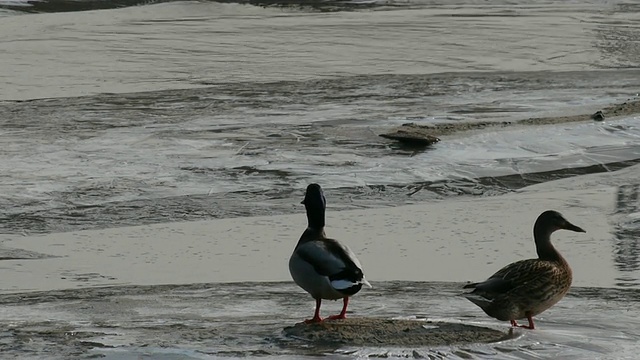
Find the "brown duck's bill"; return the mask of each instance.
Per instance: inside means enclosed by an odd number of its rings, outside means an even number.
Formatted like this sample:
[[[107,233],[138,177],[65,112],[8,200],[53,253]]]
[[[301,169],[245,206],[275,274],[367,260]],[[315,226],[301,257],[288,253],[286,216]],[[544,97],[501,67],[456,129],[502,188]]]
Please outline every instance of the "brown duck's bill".
[[[583,229],[579,227],[568,222],[566,222],[564,229],[573,231],[577,232],[581,232],[585,233],[587,232]]]

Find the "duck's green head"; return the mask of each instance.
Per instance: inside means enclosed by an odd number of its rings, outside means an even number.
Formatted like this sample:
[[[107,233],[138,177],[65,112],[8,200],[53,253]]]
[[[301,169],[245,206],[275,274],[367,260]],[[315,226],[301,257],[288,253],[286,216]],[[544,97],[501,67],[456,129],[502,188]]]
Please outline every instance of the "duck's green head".
[[[542,213],[538,218],[534,227],[534,229],[537,228],[546,230],[546,232],[550,233],[562,229],[578,232],[586,233],[585,230],[571,223],[563,217],[563,215],[556,211],[549,210]]]
[[[304,204],[307,209],[326,209],[326,200],[322,189],[320,185],[314,183],[309,185],[308,184],[305,194],[305,199],[300,203]]]

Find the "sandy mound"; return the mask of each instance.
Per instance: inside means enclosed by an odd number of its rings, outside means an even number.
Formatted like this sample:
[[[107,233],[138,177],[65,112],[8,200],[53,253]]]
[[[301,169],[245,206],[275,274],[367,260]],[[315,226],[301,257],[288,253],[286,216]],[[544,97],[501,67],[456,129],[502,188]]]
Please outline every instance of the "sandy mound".
[[[507,333],[487,328],[463,324],[410,320],[397,320],[374,318],[349,318],[344,320],[328,320],[321,323],[309,324],[300,323],[284,329],[285,335],[319,344],[338,344],[358,346],[439,346],[464,343],[483,343],[499,341],[508,337]]]
[[[383,137],[409,143],[426,145],[430,145],[439,141],[438,136],[445,136],[460,132],[476,130],[492,127],[498,127],[502,128],[517,125],[542,125],[566,123],[586,121],[601,121],[610,117],[635,115],[640,113],[640,99],[636,97],[619,104],[613,104],[608,106],[597,112],[601,117],[593,117],[597,114],[588,113],[575,115],[531,118],[513,121],[503,121],[499,122],[491,121],[467,122],[453,123],[442,123],[426,125],[422,125],[413,123],[407,123],[393,129],[386,133],[378,135]]]

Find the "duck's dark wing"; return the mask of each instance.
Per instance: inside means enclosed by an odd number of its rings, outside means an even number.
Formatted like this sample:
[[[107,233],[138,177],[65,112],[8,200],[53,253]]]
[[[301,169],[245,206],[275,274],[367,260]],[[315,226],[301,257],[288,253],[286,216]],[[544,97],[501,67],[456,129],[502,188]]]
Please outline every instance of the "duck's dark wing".
[[[322,238],[300,244],[295,251],[299,257],[311,265],[318,274],[326,276],[330,279],[332,286],[337,290],[343,292],[358,291],[363,284],[370,285],[365,279],[359,262],[351,250],[346,246],[333,239]]]

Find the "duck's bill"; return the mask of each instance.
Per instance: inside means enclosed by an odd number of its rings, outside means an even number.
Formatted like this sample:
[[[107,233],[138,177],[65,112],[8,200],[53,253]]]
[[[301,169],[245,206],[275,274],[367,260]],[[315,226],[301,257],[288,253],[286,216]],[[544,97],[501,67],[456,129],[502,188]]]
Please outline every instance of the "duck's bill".
[[[587,232],[583,229],[579,227],[568,222],[567,222],[564,228],[567,230],[570,230],[576,232],[580,232],[585,233]]]

